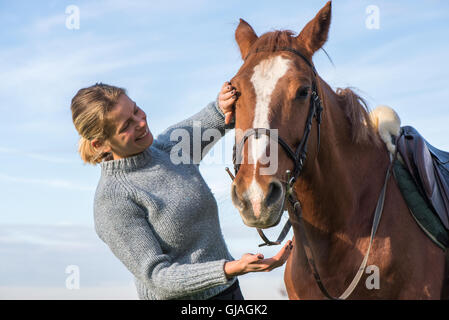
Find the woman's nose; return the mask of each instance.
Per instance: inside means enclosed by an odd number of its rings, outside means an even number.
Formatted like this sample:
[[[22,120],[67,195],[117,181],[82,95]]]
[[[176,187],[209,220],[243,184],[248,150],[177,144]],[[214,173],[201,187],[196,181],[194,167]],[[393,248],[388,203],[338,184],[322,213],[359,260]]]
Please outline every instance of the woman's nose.
[[[146,118],[145,116],[138,121],[138,126],[141,127],[145,127],[146,125]]]

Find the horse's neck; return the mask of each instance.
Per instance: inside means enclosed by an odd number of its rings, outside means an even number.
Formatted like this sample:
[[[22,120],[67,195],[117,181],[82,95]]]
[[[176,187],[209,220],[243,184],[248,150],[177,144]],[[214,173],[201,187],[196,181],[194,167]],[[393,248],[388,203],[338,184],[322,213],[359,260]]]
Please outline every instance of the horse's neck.
[[[388,156],[382,146],[367,143],[353,144],[349,133],[342,130],[346,126],[340,121],[345,121],[338,108],[334,108],[333,112],[328,112],[321,128],[321,144],[318,156],[315,151],[311,156],[315,155],[316,159],[309,159],[311,162],[304,174],[303,179],[299,178],[295,190],[302,203],[304,220],[314,240],[324,244],[335,242],[337,237],[346,242],[352,242],[361,236],[369,235],[374,209],[383,184],[388,164]]]

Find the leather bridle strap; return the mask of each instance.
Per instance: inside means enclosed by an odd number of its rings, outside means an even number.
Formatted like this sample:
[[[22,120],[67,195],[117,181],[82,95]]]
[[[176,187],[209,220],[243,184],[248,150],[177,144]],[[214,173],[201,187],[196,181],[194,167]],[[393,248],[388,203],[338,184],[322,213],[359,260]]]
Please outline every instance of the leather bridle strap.
[[[236,148],[235,163],[235,171],[236,175],[242,162],[244,160],[242,159],[243,149],[246,141],[250,136],[255,135],[257,139],[261,133],[267,135],[271,139],[275,139],[269,134],[271,129],[261,128],[251,128],[246,131],[241,140]],[[293,151],[285,141],[279,136],[275,142],[280,144],[288,155],[293,160],[294,164],[299,163],[300,159],[298,156],[299,147],[297,152]]]
[[[235,150],[235,171],[236,175],[242,160],[243,149],[246,141],[252,135],[258,136],[261,134],[267,135],[268,137],[281,145],[289,157],[293,160],[294,166],[293,177],[287,177],[287,185],[289,186],[293,185],[302,170],[307,153],[307,143],[311,129],[312,120],[315,113],[314,111],[315,107],[311,106],[306,124],[305,133],[296,151],[293,151],[285,141],[279,136],[276,139],[269,134],[270,130],[265,128],[255,128],[247,130]],[[276,241],[270,241],[265,235],[261,228],[256,228],[257,232],[265,243],[259,244],[259,247],[267,245],[269,246],[274,245],[279,245],[285,238],[289,231],[291,224],[288,219]],[[234,176],[228,172],[233,180]]]
[[[312,125],[313,118],[315,118],[317,122],[317,157],[320,147],[320,127],[323,108],[318,93],[316,83],[317,72],[315,68],[308,58],[303,55],[300,51],[287,47],[281,47],[275,51],[286,51],[294,54],[300,57],[311,69],[314,75],[314,79],[312,81],[310,102],[309,111],[306,121],[303,136],[296,150],[294,152],[285,141],[279,136],[277,142],[281,145],[288,155],[293,161],[294,166],[293,173],[287,180],[287,185],[293,185],[301,173],[305,161],[307,156],[307,149],[308,141]],[[242,154],[245,143],[249,136],[254,135],[258,136],[261,133],[268,135],[268,129],[262,128],[248,129],[237,146],[234,146],[234,153],[233,158],[235,175],[236,175],[242,162]],[[259,245],[259,246],[280,244],[284,239],[292,225],[287,221],[276,241],[271,241],[266,237],[261,229],[256,228],[264,243]],[[249,55],[267,50],[263,48],[259,48],[249,53],[245,58],[245,61]],[[234,179],[233,175],[227,170],[233,180]]]
[[[326,289],[323,284],[316,265],[310,245],[307,238],[302,216],[302,209],[299,201],[294,197],[294,193],[290,193],[288,198],[290,206],[290,210],[292,210],[297,221],[293,222],[299,226],[299,235],[303,250],[306,256],[307,261],[319,288],[323,295],[332,300],[343,300],[350,296],[358,284],[364,272],[368,259],[371,248],[383,211],[386,191],[392,168],[394,161],[394,157],[390,162],[386,175],[384,184],[378,199],[374,215],[369,244],[363,260],[354,278],[346,290],[338,298],[331,295],[329,293]]]
[[[299,145],[294,153],[287,143],[280,137],[277,139],[287,153],[292,159],[294,163],[294,169],[292,177],[292,183],[294,183],[300,174],[307,154],[307,144],[312,125],[313,118],[315,117],[317,121],[317,153],[320,145],[320,131],[321,117],[323,109],[318,93],[316,83],[317,72],[314,66],[307,57],[297,50],[289,47],[280,47],[275,50],[276,52],[283,51],[292,53],[300,57],[311,69],[314,75],[312,82],[309,112],[305,125],[304,133]],[[268,130],[266,129],[260,128],[258,129],[251,129],[246,132],[243,138],[242,138],[236,151],[235,163],[234,164],[235,174],[237,174],[241,161],[241,155],[245,141],[251,135],[256,133],[258,135],[260,130]],[[268,49],[262,47],[249,52],[244,59],[245,61],[252,54],[269,51]]]
[[[320,133],[321,113],[323,109],[316,93],[316,91],[312,91],[312,96],[311,98],[309,112],[307,117],[303,136],[295,152],[282,137],[278,136],[277,141],[283,148],[289,157],[293,160],[294,166],[292,178],[294,180],[287,183],[294,183],[300,174],[307,155],[307,146],[312,124],[313,118],[316,118],[317,122],[317,133],[318,137],[317,142],[317,153],[320,146],[320,138],[319,140]],[[255,135],[258,137],[261,133],[267,135],[272,139],[271,135],[269,135],[270,129],[262,128],[252,128],[247,130],[236,147],[234,158],[234,168],[236,175],[242,162],[242,155],[244,146],[246,141],[250,136]]]
[[[260,228],[256,228],[257,232],[264,242],[265,243],[259,244],[259,247],[265,246],[265,245],[269,246],[274,245],[278,245],[282,243],[289,231],[291,227],[291,223],[290,220],[287,220],[283,228],[276,241],[271,241],[268,239]]]
[[[314,73],[315,77],[317,74],[316,70],[314,66],[305,55],[304,55],[298,50],[288,47],[282,47],[277,49],[276,48],[275,52],[284,51],[290,52],[302,58],[307,65],[311,68]],[[252,54],[254,54],[260,52],[265,52],[270,51],[265,48],[258,48],[248,53],[244,60],[248,60],[246,59]]]
[[[300,174],[307,154],[307,145],[308,139],[311,129],[313,117],[317,120],[318,145],[317,154],[319,150],[321,114],[323,109],[317,91],[315,79],[312,82],[312,96],[310,102],[309,112],[303,137],[295,153],[281,137],[278,137],[278,142],[292,159],[294,163],[294,171],[292,177],[288,179],[286,186],[286,195],[290,209],[290,217],[297,217],[293,222],[298,224],[300,241],[306,256],[308,264],[312,271],[318,286],[322,293],[328,298],[334,300],[339,300],[346,299],[354,290],[358,284],[364,272],[368,259],[371,248],[380,220],[383,211],[386,191],[392,168],[395,157],[391,158],[387,171],[384,184],[378,199],[374,215],[369,244],[363,260],[354,278],[346,290],[337,298],[330,295],[323,284],[313,257],[312,251],[307,238],[302,216],[302,210],[301,205],[293,190],[293,185]],[[249,130],[241,140],[233,157],[235,161],[235,173],[237,174],[241,161],[242,153],[245,142],[250,135],[262,133],[268,134],[269,129],[259,128]],[[287,234],[291,225],[290,218],[285,225],[278,239],[274,242],[270,241],[263,233],[261,229],[256,229],[265,243],[261,245],[275,245],[280,244]],[[309,60],[297,50],[290,48],[281,48],[275,51],[286,51],[291,52],[301,57],[311,68],[315,76],[317,76],[315,68]],[[249,54],[267,50],[257,49]],[[226,169],[233,180],[234,177],[227,167]]]

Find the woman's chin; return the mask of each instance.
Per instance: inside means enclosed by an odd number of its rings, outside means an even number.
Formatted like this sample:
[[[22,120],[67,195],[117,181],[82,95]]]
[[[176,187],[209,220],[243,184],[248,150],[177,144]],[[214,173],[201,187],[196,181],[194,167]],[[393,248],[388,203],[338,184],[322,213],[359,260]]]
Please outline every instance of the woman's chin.
[[[143,149],[142,151],[149,147],[153,142],[153,137],[151,132],[147,132],[149,133],[144,137],[135,141],[136,145],[137,145]]]

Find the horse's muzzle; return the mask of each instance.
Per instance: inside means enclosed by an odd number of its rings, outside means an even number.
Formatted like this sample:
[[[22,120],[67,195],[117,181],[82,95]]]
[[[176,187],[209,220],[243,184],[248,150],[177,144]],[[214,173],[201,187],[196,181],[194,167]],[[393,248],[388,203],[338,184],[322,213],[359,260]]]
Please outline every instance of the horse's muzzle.
[[[232,183],[231,192],[232,202],[238,209],[243,221],[247,226],[259,228],[267,228],[272,227],[278,224],[282,215],[285,197],[285,191],[281,182],[275,178],[271,178],[265,191],[255,180],[245,190],[238,184],[239,180],[237,179]]]

